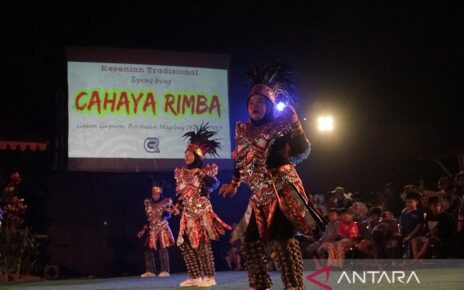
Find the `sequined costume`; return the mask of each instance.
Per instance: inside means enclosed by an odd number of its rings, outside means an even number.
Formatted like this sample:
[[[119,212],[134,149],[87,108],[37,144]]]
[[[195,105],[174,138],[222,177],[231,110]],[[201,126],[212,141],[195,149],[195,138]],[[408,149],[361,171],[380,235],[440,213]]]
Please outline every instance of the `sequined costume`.
[[[293,238],[294,230],[309,234],[321,220],[303,186],[293,164],[285,162],[283,156],[301,158],[308,149],[309,145],[299,123],[292,125],[285,119],[285,115],[257,128],[250,122],[237,124],[236,131],[236,168],[234,178],[234,182],[244,181],[253,190],[249,206],[253,209],[245,235],[244,253],[246,266],[249,271],[250,286],[259,289],[267,289],[272,284],[266,269],[266,259],[262,251],[264,242],[272,242],[275,250],[274,259],[280,264],[287,265],[281,268],[284,284],[295,289],[302,289],[302,261],[300,248],[297,240]],[[296,147],[300,147],[298,151],[292,151]],[[295,263],[295,267],[286,266]],[[274,168],[268,165],[276,165]]]
[[[297,230],[303,233],[308,233],[313,229],[320,218],[304,188],[301,180],[292,163],[288,163],[283,160],[282,154],[287,156],[291,159],[300,158],[306,155],[309,145],[299,122],[293,125],[288,122],[285,115],[259,127],[255,127],[251,122],[237,123],[235,136],[237,145],[236,154],[236,168],[234,176],[235,182],[246,182],[252,190],[250,205],[253,210],[261,239],[268,239],[269,232],[275,212],[278,207]],[[274,159],[275,167],[269,167],[270,157]],[[291,143],[300,147],[300,151],[295,151],[295,148],[291,148]],[[282,153],[276,153],[280,151],[287,151]]]
[[[219,236],[224,234],[226,229],[231,229],[228,225],[221,220],[213,210],[210,202],[207,196],[202,195],[201,191],[203,184],[203,180],[205,176],[215,180],[213,187],[217,187],[218,180],[214,177],[218,173],[218,168],[214,163],[198,170],[190,170],[186,168],[176,168],[175,173],[175,178],[177,182],[176,192],[182,202],[183,208],[182,214],[180,222],[179,236],[177,240],[177,245],[180,246],[184,243],[184,236],[188,239],[189,244],[196,250],[201,244],[210,240],[217,240]]]
[[[252,212],[244,216],[246,228],[244,233],[245,241],[243,247],[244,264],[248,274],[250,288],[255,290],[268,289],[272,283],[266,267],[267,258],[264,251],[265,243],[271,243],[273,250],[272,258],[279,264],[279,269],[285,289],[303,289],[303,264],[299,243],[294,237],[295,232],[310,233],[318,225],[323,225],[322,219],[305,190],[302,182],[295,168],[295,164],[308,157],[310,146],[302,127],[292,107],[288,106],[281,112],[274,111],[278,95],[288,95],[284,83],[289,83],[285,67],[280,63],[274,63],[262,72],[255,68],[251,71],[252,85],[249,99],[256,95],[264,97],[268,102],[266,109],[266,115],[260,120],[253,120],[237,123],[235,130],[236,149],[233,154],[236,164],[231,186],[236,189],[242,181],[251,188],[252,194],[249,203]]]
[[[172,205],[172,199],[166,198],[159,201],[155,201],[151,199],[145,199],[144,204],[148,222],[146,226],[146,230],[148,231],[146,244],[149,248],[157,250],[167,248],[174,245],[174,239],[170,228],[168,223],[166,209]]]
[[[173,235],[169,226],[168,221],[169,213],[166,212],[166,209],[172,206],[172,200],[168,198],[161,199],[156,201],[150,198],[144,200],[144,205],[147,218],[147,223],[142,230],[147,234],[147,238],[145,244],[147,248],[145,252],[145,261],[147,272],[152,273],[156,273],[155,253],[157,252],[158,255],[160,272],[169,272],[169,257],[167,248],[172,246],[175,244]]]
[[[208,130],[208,124],[203,124],[194,131],[187,132],[184,136],[189,139],[189,144],[186,150],[186,156],[193,153],[194,159],[193,163],[189,164],[185,167],[175,169],[175,178],[177,183],[176,190],[179,202],[176,207],[182,211],[181,216],[177,245],[181,248],[188,271],[188,279],[180,284],[180,287],[187,287],[191,286],[208,287],[216,285],[214,277],[215,271],[213,255],[210,240],[218,240],[220,235],[224,235],[226,230],[230,230],[231,227],[221,220],[213,210],[212,206],[209,200],[210,193],[218,187],[219,183],[216,177],[218,170],[217,164],[204,164],[204,155],[207,154],[217,155],[216,150],[220,145],[218,141],[210,138],[217,133]]]

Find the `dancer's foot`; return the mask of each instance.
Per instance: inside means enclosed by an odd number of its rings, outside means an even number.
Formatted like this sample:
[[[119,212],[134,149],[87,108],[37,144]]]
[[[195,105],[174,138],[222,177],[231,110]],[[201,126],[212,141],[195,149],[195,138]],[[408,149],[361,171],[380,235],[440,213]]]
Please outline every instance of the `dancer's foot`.
[[[197,286],[199,287],[208,287],[215,286],[217,284],[214,277],[205,277],[206,278],[203,278],[202,282]]]
[[[202,281],[202,279],[200,278],[196,278],[194,279],[190,278],[186,280],[182,282],[181,282],[179,286],[182,288],[187,287],[195,286],[199,286],[199,285]]]
[[[161,277],[169,277],[170,275],[170,273],[166,271],[161,271],[163,272],[160,272],[158,276]]]
[[[156,277],[156,274],[155,274],[151,272],[146,272],[142,274],[139,276],[143,278]]]

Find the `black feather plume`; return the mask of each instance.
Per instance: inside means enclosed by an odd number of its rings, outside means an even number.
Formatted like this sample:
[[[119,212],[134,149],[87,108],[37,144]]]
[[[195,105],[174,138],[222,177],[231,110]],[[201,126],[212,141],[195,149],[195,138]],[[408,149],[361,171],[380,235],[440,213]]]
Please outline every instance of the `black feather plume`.
[[[203,123],[199,126],[195,125],[195,131],[189,131],[184,134],[183,138],[188,140],[189,144],[194,144],[198,146],[203,150],[205,154],[209,154],[215,157],[219,157],[218,151],[221,147],[220,142],[216,139],[212,139],[217,133],[217,131],[213,131],[209,130],[209,122]]]

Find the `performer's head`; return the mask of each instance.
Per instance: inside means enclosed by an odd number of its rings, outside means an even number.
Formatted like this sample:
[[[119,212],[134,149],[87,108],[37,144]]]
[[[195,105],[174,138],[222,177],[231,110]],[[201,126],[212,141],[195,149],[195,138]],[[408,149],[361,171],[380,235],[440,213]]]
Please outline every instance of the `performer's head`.
[[[250,81],[250,91],[247,103],[248,113],[251,120],[255,125],[263,124],[270,120],[274,119],[278,114],[275,105],[281,102],[285,104],[292,103],[292,97],[294,88],[294,84],[290,81],[291,71],[290,67],[279,60],[274,60],[269,66],[262,70],[257,67],[252,68],[248,74]]]
[[[163,190],[163,186],[162,182],[160,182],[154,181],[152,185],[151,192],[151,197],[153,201],[157,201],[160,200]]]
[[[190,166],[192,166],[195,164],[202,164],[202,158],[196,153],[191,150],[187,149],[185,152],[184,159],[185,163]]]
[[[262,95],[258,94],[254,94],[248,98],[248,103],[247,105],[248,109],[248,113],[251,120],[257,122],[265,120],[272,120],[274,116],[274,104],[270,100],[270,99]]]
[[[189,168],[197,168],[202,167],[204,158],[207,153],[213,156],[219,156],[217,150],[221,148],[219,143],[217,139],[211,139],[218,133],[215,131],[210,131],[208,123],[202,124],[199,127],[195,125],[196,130],[187,132],[183,135],[184,139],[188,139],[188,145],[185,152],[184,156],[184,160]]]

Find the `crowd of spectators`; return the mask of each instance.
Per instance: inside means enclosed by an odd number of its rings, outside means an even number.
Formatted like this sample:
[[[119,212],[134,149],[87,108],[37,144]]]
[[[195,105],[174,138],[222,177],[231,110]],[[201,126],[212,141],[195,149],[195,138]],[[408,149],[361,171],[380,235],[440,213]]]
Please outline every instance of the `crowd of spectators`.
[[[416,185],[412,184],[404,186],[402,192],[395,192],[392,183],[386,184],[382,193],[371,195],[369,199],[358,193],[346,193],[343,187],[337,187],[327,194],[314,196],[314,201],[327,220],[327,226],[323,232],[316,232],[313,237],[306,237],[303,249],[306,256],[313,259],[317,267],[321,267],[322,260],[332,265],[341,267],[345,258],[404,259],[411,259],[413,263],[422,258],[463,258],[464,252],[462,245],[464,241],[463,225],[464,221],[464,172],[459,172],[454,178],[444,177],[439,178],[436,188],[431,190],[425,188],[422,182]]]

